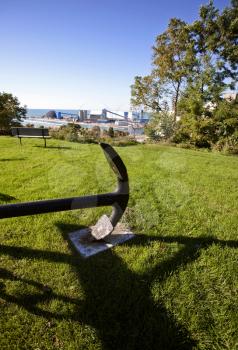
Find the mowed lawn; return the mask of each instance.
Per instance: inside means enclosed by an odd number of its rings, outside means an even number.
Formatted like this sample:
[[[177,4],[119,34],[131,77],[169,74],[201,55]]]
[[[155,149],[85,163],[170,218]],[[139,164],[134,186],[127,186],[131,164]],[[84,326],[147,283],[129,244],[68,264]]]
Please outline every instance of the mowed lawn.
[[[131,191],[129,205],[123,219],[136,234],[136,238],[124,244],[85,260],[75,253],[68,241],[68,233],[80,227],[94,224],[103,213],[110,213],[110,208],[89,209],[0,220],[0,350],[29,349],[39,350],[58,349],[72,350],[91,349],[127,350],[138,349],[237,349],[237,242],[238,220],[238,157],[155,145],[143,145],[117,148],[128,169]],[[1,204],[99,193],[112,190],[116,184],[115,177],[108,165],[99,145],[84,145],[55,140],[48,140],[48,148],[43,148],[43,140],[23,140],[22,147],[15,138],[0,137],[0,200]]]

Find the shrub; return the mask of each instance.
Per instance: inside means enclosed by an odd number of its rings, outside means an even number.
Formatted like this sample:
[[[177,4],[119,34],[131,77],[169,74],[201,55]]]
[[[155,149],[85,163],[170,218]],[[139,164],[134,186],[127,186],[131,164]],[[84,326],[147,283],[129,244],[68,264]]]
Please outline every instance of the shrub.
[[[92,129],[88,129],[87,132],[87,134],[91,136],[92,138],[99,139],[101,134],[101,130],[99,126],[93,126]]]
[[[235,101],[230,102],[220,99],[214,104],[212,110],[205,102],[198,93],[193,96],[189,96],[189,98],[182,98],[179,105],[180,109],[181,119],[177,124],[175,133],[172,139],[174,143],[189,143],[199,148],[210,148],[228,153],[235,153],[237,148],[237,136],[235,136],[238,131],[238,103]]]
[[[50,136],[53,138],[72,142],[87,143],[96,143],[104,141],[114,146],[124,146],[135,145],[139,143],[126,136],[118,138],[113,138],[108,135],[108,133],[103,132],[103,137],[100,137],[101,132],[100,127],[96,126],[91,129],[82,128],[78,125],[74,124],[69,124],[66,126],[62,126],[57,129],[53,128],[50,129]]]
[[[231,136],[229,137],[225,137],[221,139],[213,146],[213,150],[222,152],[226,154],[238,154],[238,131]]]
[[[88,143],[96,143],[99,141],[96,137],[97,133],[94,131],[97,129],[91,130],[85,129],[80,126],[81,125],[71,124],[67,124],[69,125],[64,125],[58,128],[59,129],[53,128],[50,129],[50,135],[52,138],[69,141],[71,142]]]
[[[195,146],[189,143],[180,143],[176,144],[176,147],[180,148],[189,149],[195,149]]]
[[[154,114],[153,114],[151,119],[149,123],[146,125],[145,130],[146,135],[152,140],[154,141],[167,140],[171,138],[173,136],[175,127],[174,118],[172,114],[167,110],[166,109]]]
[[[64,126],[59,127],[61,128],[55,129],[51,128],[50,131],[50,136],[53,138],[70,141],[73,142],[77,142],[78,140],[78,128],[76,128],[73,124],[73,126],[69,124],[70,125]]]
[[[135,140],[133,139],[126,137],[128,138],[122,138],[118,139],[106,138],[100,140],[108,143],[113,146],[117,147],[121,147],[128,146],[136,145],[139,143]]]
[[[114,131],[113,127],[109,127],[108,132],[108,136],[112,138],[114,137]]]
[[[21,118],[25,117],[27,112],[26,107],[21,107],[17,97],[15,97],[11,94],[10,93],[0,92],[0,135],[6,135],[11,134],[11,127],[17,126],[21,126]]]

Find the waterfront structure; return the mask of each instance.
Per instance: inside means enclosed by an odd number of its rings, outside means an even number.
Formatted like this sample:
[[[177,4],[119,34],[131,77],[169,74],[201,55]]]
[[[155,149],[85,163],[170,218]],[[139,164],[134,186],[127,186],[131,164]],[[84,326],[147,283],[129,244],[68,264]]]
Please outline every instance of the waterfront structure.
[[[50,111],[44,116],[51,119],[53,116],[59,120],[70,120],[75,121],[100,123],[104,122],[106,123],[110,122],[113,123],[117,122],[121,122],[121,125],[128,125],[128,123],[139,123],[144,124],[148,122],[150,118],[150,114],[146,112],[142,111],[131,111],[113,110],[109,110],[105,108],[101,110],[89,110],[69,111],[65,110],[54,112],[56,111]]]
[[[148,122],[150,118],[150,113],[146,112],[145,113],[142,109],[141,111],[132,111],[128,112],[128,119],[129,119],[136,122]]]
[[[89,111],[87,110],[81,110],[80,109],[79,114],[80,121],[83,121],[88,119]]]
[[[67,112],[63,112],[59,111],[58,113],[57,111],[57,119],[68,119],[72,118],[74,120],[78,120],[79,118],[79,114],[75,113]]]
[[[112,122],[117,121],[126,121],[126,120],[144,123],[148,122],[150,118],[150,114],[146,112],[142,111],[131,111],[113,110],[103,109],[101,110],[89,110],[88,112],[87,119],[91,121],[96,121],[102,119],[107,120],[111,120]]]
[[[116,126],[128,126],[128,121],[126,120],[116,120],[115,123]]]

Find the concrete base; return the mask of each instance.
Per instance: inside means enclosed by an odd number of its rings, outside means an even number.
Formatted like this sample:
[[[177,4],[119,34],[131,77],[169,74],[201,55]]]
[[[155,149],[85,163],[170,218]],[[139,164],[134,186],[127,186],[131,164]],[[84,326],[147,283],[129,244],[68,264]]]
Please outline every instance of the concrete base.
[[[135,235],[127,229],[122,224],[118,224],[115,228],[111,234],[100,240],[95,240],[91,233],[91,228],[87,228],[76,231],[69,234],[69,238],[72,243],[81,256],[85,258],[89,257],[111,248],[128,240],[134,237]]]

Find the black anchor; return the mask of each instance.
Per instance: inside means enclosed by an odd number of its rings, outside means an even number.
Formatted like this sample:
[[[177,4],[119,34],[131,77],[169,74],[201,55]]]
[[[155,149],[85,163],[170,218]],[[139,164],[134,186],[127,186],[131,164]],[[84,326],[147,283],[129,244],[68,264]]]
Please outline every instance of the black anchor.
[[[117,177],[118,186],[114,192],[108,193],[85,196],[57,199],[44,200],[29,202],[25,202],[13,204],[0,205],[0,219],[7,218],[40,214],[54,212],[72,210],[87,208],[106,206],[112,206],[113,208],[110,220],[113,227],[115,227],[126,209],[129,197],[129,184],[127,170],[122,160],[116,151],[109,145],[105,143],[100,143],[109,164]]]

